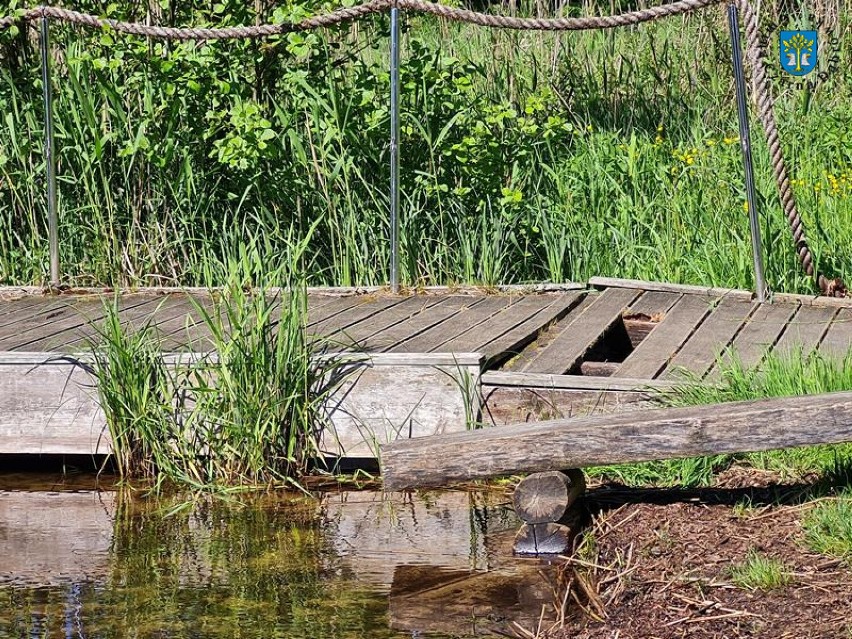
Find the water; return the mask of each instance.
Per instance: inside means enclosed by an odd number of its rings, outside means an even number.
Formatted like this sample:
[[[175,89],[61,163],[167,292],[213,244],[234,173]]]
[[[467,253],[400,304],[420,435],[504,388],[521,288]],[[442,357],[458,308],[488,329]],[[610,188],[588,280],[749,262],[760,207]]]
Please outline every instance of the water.
[[[467,636],[511,631],[513,622],[532,629],[553,599],[546,565],[511,557],[511,542],[518,525],[504,492],[432,492],[415,495],[351,491],[323,492],[316,498],[281,492],[223,500],[206,497],[187,502],[185,496],[152,498],[87,477],[65,478],[0,475],[0,637],[89,639],[118,637],[161,638],[255,638]]]

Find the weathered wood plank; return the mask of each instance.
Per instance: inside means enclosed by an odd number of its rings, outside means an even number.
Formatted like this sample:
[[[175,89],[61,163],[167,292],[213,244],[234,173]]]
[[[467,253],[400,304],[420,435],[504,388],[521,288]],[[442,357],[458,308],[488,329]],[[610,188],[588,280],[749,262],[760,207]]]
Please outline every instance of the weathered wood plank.
[[[819,352],[829,357],[839,359],[845,358],[852,348],[852,309],[840,309],[828,329],[819,346]]]
[[[22,350],[35,351],[55,351],[68,352],[85,347],[87,343],[98,341],[98,332],[101,327],[101,320],[105,317],[102,313],[99,318],[86,318],[86,322],[71,326],[59,332],[31,342]],[[183,312],[186,304],[186,298],[182,295],[171,295],[167,296],[146,296],[150,301],[128,308],[119,310],[120,321],[126,330],[132,331],[140,329],[147,323],[154,325],[162,315],[169,316],[177,312]]]
[[[614,288],[622,288],[649,291],[655,291],[699,295],[715,297],[729,297],[742,300],[752,300],[753,292],[746,290],[695,285],[678,284],[665,282],[657,282],[619,278],[601,277],[592,277],[589,281],[589,286],[601,289]]]
[[[30,320],[35,317],[46,315],[69,306],[70,300],[62,297],[46,297],[40,296],[38,300],[32,303],[25,303],[19,307],[17,306],[18,302],[10,302],[9,305],[16,305],[14,309],[0,318],[0,335],[5,335],[6,332],[12,330],[21,323]]]
[[[684,296],[680,293],[656,291],[649,291],[642,294],[629,308],[628,314],[633,315],[645,315],[652,317],[666,313]]]
[[[385,490],[400,490],[423,486],[436,486],[488,477],[559,469],[740,452],[752,452],[791,447],[852,441],[852,391],[829,394],[759,400],[693,407],[657,409],[594,417],[562,419],[532,424],[519,424],[391,443],[381,447],[381,467]]]
[[[765,303],[758,306],[753,313],[747,320],[727,351],[722,357],[722,361],[728,364],[733,362],[735,357],[745,368],[751,368],[759,364],[763,359],[765,355],[774,345],[797,310],[798,306],[791,304],[773,304]],[[712,381],[719,379],[722,373],[717,361],[712,367],[706,379]]]
[[[109,297],[103,299],[69,304],[46,313],[38,315],[20,323],[17,327],[14,334],[4,334],[0,339],[0,347],[4,350],[35,350],[31,345],[59,334],[68,329],[81,327],[88,323],[95,322],[104,316],[105,308],[104,304],[109,301]],[[119,299],[118,303],[121,310],[125,311],[137,306],[150,304],[153,299],[147,296],[128,296]]]
[[[482,387],[510,387],[611,392],[637,392],[646,393],[656,390],[670,390],[676,387],[677,383],[658,380],[631,378],[566,375],[501,371],[490,371],[482,374],[481,379]]]
[[[756,304],[727,297],[722,299],[669,363],[661,375],[663,379],[681,379],[684,370],[701,377],[707,373],[719,354],[730,344],[744,322],[755,308]]]
[[[509,307],[518,298],[512,298],[508,296],[489,296],[474,305],[468,307],[441,323],[395,346],[391,351],[426,352],[446,351],[441,346],[461,334],[478,326],[483,322]]]
[[[374,299],[362,297],[358,303],[335,315],[309,325],[309,334],[317,336],[324,336],[343,331],[347,328],[359,322],[369,318],[402,302],[407,298],[399,296]]]
[[[446,320],[460,311],[473,305],[482,299],[477,297],[456,295],[447,297],[438,303],[429,307],[422,312],[404,321],[379,332],[367,340],[364,345],[367,350],[378,351],[388,351],[398,344]]]
[[[572,292],[555,296],[547,295],[537,295],[525,297],[479,326],[476,331],[470,331],[444,344],[443,348],[450,352],[469,350],[483,352],[489,360],[512,355],[534,339],[543,328],[567,314],[585,295],[581,292]]]
[[[416,295],[407,298],[398,304],[379,312],[375,315],[349,326],[342,330],[327,333],[321,337],[329,343],[344,348],[363,348],[364,342],[380,332],[409,319],[444,300],[444,296],[435,295],[425,296]]]
[[[794,317],[788,322],[787,327],[775,346],[774,350],[781,355],[801,351],[804,356],[815,350],[828,329],[837,312],[837,308],[827,307],[806,306],[802,305],[798,310]]]
[[[354,295],[337,297],[328,303],[318,307],[313,308],[309,306],[308,311],[308,326],[311,327],[340,313],[342,313],[359,303],[363,302],[365,296]]]
[[[524,372],[561,374],[569,371],[579,364],[582,359],[595,343],[616,321],[620,321],[622,313],[641,293],[640,291],[613,288],[604,291],[581,313],[546,347],[537,353],[525,366]]]
[[[692,334],[710,312],[710,299],[700,295],[684,295],[666,315],[663,319],[625,360],[614,375],[621,377],[654,379],[681,346]]]
[[[717,297],[729,297],[742,300],[750,300],[754,298],[754,292],[741,289],[722,288],[648,281],[605,277],[594,277],[589,280],[589,286],[602,289],[613,287],[642,289],[648,291],[663,291],[705,295]],[[820,295],[810,295],[779,293],[773,293],[772,298],[773,302],[798,304],[811,306],[842,307],[852,307],[852,298],[839,298]]]

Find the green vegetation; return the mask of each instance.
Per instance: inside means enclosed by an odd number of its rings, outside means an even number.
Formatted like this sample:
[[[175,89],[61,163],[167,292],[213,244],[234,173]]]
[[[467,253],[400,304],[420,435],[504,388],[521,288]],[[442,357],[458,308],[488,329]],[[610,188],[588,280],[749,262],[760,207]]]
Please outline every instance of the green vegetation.
[[[765,556],[754,551],[750,551],[743,562],[730,567],[729,572],[732,581],[739,587],[751,590],[773,590],[789,585],[792,581],[792,575],[781,560]]]
[[[808,513],[803,522],[806,542],[811,549],[817,552],[846,559],[852,561],[852,495],[847,492],[836,498],[815,505]]]
[[[341,365],[333,358],[323,356],[321,343],[309,340],[305,326],[306,298],[304,278],[279,276],[273,279],[283,287],[274,291],[267,286],[247,292],[244,277],[232,276],[210,310],[199,303],[196,309],[211,334],[209,343],[192,345],[192,352],[208,353],[198,361],[165,362],[156,327],[146,324],[139,331],[121,324],[115,305],[108,307],[99,342],[92,345],[101,404],[105,412],[119,470],[122,475],[176,481],[202,489],[216,485],[257,484],[287,481],[304,470],[309,459],[317,457],[320,430],[324,423],[324,400],[341,380]],[[236,273],[245,273],[244,267],[234,267]],[[280,273],[293,273],[290,266]]]
[[[408,284],[582,280],[595,274],[741,287],[752,286],[751,259],[724,12],[717,8],[628,29],[564,34],[503,32],[416,16],[405,17],[402,122],[402,277]],[[381,16],[343,27],[258,41],[191,43],[154,41],[59,25],[53,27],[63,278],[72,284],[221,284],[221,265],[252,243],[272,266],[291,233],[303,238],[314,225],[306,268],[311,283],[348,285],[386,282],[388,258],[388,18]],[[813,86],[783,73],[777,65],[777,29],[795,25],[782,2],[760,4],[783,144],[819,268],[846,277],[852,258],[852,110],[852,37],[846,13],[832,0],[794,26],[822,19],[819,70],[828,74]],[[37,50],[29,33],[14,28],[0,37],[0,283],[44,282],[47,266],[41,90]],[[74,1],[74,8],[116,18],[176,25],[228,25],[283,20],[333,8],[335,3],[284,4],[160,0],[147,3]],[[756,126],[753,133],[769,280],[776,290],[809,291],[813,288],[798,266],[779,206],[763,138]],[[566,5],[565,15],[629,10],[632,3]],[[0,15],[21,7],[21,0],[0,0]],[[517,11],[532,15],[541,5],[527,2]]]
[[[772,352],[766,357],[759,367],[747,369],[734,354],[729,353],[717,359],[722,377],[718,384],[699,383],[699,379],[684,375],[684,382],[676,390],[659,395],[659,402],[669,406],[687,406],[775,397],[825,393],[852,389],[852,351],[840,360],[814,353],[806,356],[801,352],[782,354]],[[817,446],[739,455],[725,455],[589,468],[588,474],[622,482],[627,485],[649,485],[689,487],[710,485],[717,474],[735,463],[772,471],[783,477],[799,478],[813,474],[833,484],[845,484],[852,480],[852,444]]]

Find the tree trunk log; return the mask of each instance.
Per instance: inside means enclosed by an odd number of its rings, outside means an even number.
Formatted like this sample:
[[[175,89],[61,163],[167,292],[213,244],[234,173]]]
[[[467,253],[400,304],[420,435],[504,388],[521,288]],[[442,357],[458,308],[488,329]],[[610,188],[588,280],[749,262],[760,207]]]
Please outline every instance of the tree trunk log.
[[[513,506],[518,517],[527,524],[539,524],[560,521],[574,502],[585,491],[585,483],[582,471],[573,469],[565,472],[553,471],[534,473],[521,480],[513,493]]]

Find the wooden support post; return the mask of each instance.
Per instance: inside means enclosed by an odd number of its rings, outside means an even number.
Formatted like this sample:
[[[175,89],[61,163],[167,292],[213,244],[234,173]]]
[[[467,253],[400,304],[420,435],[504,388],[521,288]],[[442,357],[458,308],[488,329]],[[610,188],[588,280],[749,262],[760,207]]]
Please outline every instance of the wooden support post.
[[[513,504],[517,515],[524,522],[515,539],[513,552],[520,555],[563,554],[569,552],[574,536],[581,526],[583,517],[580,510],[572,507],[585,490],[585,482],[583,474],[578,468],[564,471],[552,471],[534,473],[521,480],[513,493]]]
[[[738,402],[696,407],[658,409],[581,418],[560,419],[532,424],[521,424],[399,441],[381,447],[381,464],[385,490],[400,490],[422,486],[433,486],[516,473],[740,452],[750,452],[809,445],[852,442],[852,391],[827,394]]]
[[[575,469],[564,472],[554,471],[534,473],[521,480],[513,493],[513,506],[518,517],[527,524],[540,524],[560,521],[574,502],[585,491],[585,482],[582,471]]]

